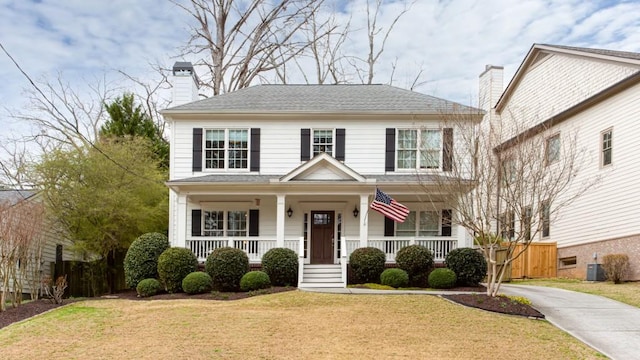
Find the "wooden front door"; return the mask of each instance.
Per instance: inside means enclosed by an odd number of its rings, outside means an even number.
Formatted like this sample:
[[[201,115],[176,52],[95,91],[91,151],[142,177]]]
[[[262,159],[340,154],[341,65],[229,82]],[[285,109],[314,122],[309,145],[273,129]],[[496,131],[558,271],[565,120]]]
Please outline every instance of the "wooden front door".
[[[334,259],[333,243],[334,237],[334,217],[335,213],[332,211],[313,211],[311,214],[312,219],[311,234],[311,264],[334,264]]]

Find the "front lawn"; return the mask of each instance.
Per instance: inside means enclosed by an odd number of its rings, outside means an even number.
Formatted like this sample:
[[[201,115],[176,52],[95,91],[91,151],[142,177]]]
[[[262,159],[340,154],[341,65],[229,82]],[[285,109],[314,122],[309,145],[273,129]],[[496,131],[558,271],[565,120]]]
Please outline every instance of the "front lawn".
[[[125,358],[147,359],[170,358],[208,359],[214,358],[237,359],[303,359],[392,358],[415,359],[421,358],[528,359],[591,359],[603,357],[572,337],[544,321],[501,315],[464,307],[434,296],[424,295],[399,295],[393,296],[328,294],[290,291],[235,301],[220,301],[192,299],[139,301],[118,299],[81,301],[0,330],[0,346],[3,358]]]

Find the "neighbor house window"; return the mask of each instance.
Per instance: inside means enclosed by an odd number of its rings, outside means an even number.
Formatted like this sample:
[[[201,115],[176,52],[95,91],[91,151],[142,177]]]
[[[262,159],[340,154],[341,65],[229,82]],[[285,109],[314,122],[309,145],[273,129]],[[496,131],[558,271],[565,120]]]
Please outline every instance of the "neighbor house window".
[[[525,241],[531,240],[531,236],[532,214],[532,210],[530,206],[523,208],[521,223],[523,233],[524,232],[523,236]]]
[[[325,129],[327,130],[313,130],[313,156],[315,156],[322,153],[326,153],[333,156],[333,149],[334,145],[333,136],[333,130]]]
[[[411,211],[403,223],[397,223],[396,228],[396,236],[402,237],[403,236],[409,237],[422,236],[438,236],[440,228],[440,214],[436,211]]]
[[[556,134],[546,139],[546,147],[545,154],[546,164],[551,164],[559,160],[560,156],[560,134]]]
[[[550,235],[550,205],[548,201],[546,201],[541,204],[540,215],[540,219],[542,227],[542,237],[549,237]]]
[[[502,182],[504,186],[515,183],[517,171],[516,164],[514,159],[507,159],[502,161]]]
[[[248,134],[248,129],[206,129],[204,143],[205,157],[205,169],[248,169],[248,151],[249,147]]]
[[[604,166],[610,165],[612,162],[612,129],[604,131],[601,135],[601,165]]]
[[[397,169],[437,169],[441,167],[442,155],[442,130],[414,130],[398,130],[397,157]]]
[[[511,240],[515,239],[515,217],[513,212],[507,212],[500,216],[500,232],[502,239],[507,240]]]
[[[204,227],[203,236],[219,236],[242,237],[247,236],[247,211],[203,211],[203,219],[204,217],[203,225]]]

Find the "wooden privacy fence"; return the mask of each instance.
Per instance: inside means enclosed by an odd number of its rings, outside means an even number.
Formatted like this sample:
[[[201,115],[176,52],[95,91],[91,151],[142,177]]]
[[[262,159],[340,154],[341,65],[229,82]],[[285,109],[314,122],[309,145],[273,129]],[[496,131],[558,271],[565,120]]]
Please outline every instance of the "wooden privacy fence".
[[[504,280],[530,278],[552,278],[557,276],[557,243],[531,243],[525,251],[510,264],[510,269],[507,269]],[[506,250],[498,250],[496,255],[498,264],[503,264]],[[524,245],[518,244],[515,248],[514,254],[519,253]]]

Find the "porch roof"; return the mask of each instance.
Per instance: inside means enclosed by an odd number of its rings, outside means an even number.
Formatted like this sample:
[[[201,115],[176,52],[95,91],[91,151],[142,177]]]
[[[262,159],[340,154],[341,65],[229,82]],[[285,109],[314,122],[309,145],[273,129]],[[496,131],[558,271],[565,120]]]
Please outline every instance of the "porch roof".
[[[187,185],[240,184],[265,184],[281,183],[280,179],[286,175],[265,175],[239,174],[235,175],[217,174],[211,174],[207,175],[173,180],[166,182],[167,185]],[[375,175],[362,175],[362,177],[368,180],[373,180],[366,183],[371,184],[380,184],[391,183],[395,184],[404,183],[412,185],[428,183],[433,183],[448,179],[449,177],[433,174],[377,174]],[[358,181],[341,179],[330,179],[328,180],[290,180],[287,182],[303,183],[307,182],[338,183],[359,183]]]

